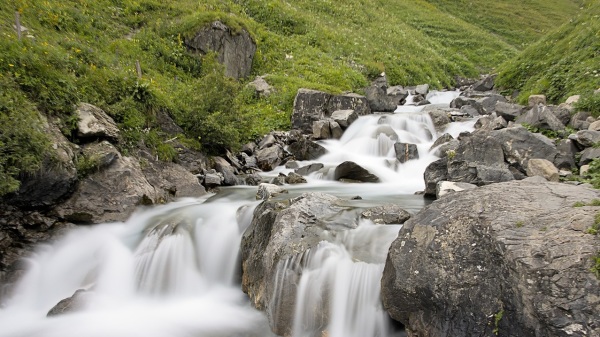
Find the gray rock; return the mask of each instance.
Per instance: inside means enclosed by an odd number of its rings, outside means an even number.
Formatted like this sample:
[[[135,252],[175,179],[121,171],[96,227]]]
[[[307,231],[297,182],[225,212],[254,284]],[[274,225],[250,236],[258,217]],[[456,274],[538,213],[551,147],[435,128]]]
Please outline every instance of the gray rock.
[[[429,164],[426,169],[424,173],[425,188],[424,195],[427,197],[435,197],[436,195],[437,186],[438,182],[448,180],[448,173],[447,158],[443,158]]]
[[[528,99],[528,105],[530,108],[540,104],[542,105],[546,105],[546,96],[544,95],[530,95]]]
[[[595,159],[600,157],[600,148],[598,148],[590,147],[581,152],[581,157],[579,161],[579,166],[581,166],[589,164]]]
[[[450,135],[451,134],[446,133],[441,136],[437,138],[430,148],[429,150],[431,151],[436,148],[444,144],[453,140],[455,139]]]
[[[290,169],[298,169],[299,167],[299,163],[293,160],[291,160],[287,162],[286,161],[285,168]]]
[[[386,90],[377,86],[373,85],[366,88],[365,93],[366,98],[369,104],[370,110],[373,112],[392,112],[396,110],[397,106],[392,99],[387,96]]]
[[[481,99],[478,101],[481,105],[483,109],[485,114],[490,114],[494,112],[497,103],[500,102],[506,103],[507,101],[505,97],[501,95],[497,94],[490,94],[485,97]]]
[[[277,140],[273,134],[272,133],[267,135],[259,142],[258,147],[258,149],[261,150],[272,146],[276,144],[277,142]]]
[[[521,105],[509,103],[502,101],[498,101],[495,106],[494,109],[498,116],[503,117],[506,121],[510,122],[515,120],[523,114],[525,107]]]
[[[380,181],[378,177],[367,170],[363,168],[359,165],[351,161],[346,161],[337,166],[334,172],[334,180],[340,180],[356,182],[367,182],[376,183]]]
[[[66,298],[62,300],[58,303],[47,313],[47,317],[57,316],[62,314],[76,312],[85,308],[89,296],[89,292],[83,289],[79,289],[70,297]]]
[[[305,89],[299,89],[294,101],[294,107],[291,118],[292,122],[292,128],[301,130],[305,133],[312,133],[312,126],[313,122],[324,119],[326,116],[326,109],[332,97],[332,95],[320,91]]]
[[[460,112],[465,115],[467,115],[471,117],[476,117],[480,115],[477,109],[474,107],[470,105],[465,105],[460,108]]]
[[[367,209],[360,213],[362,218],[370,220],[376,224],[402,224],[410,218],[411,214],[402,208],[398,205],[394,204],[388,204],[379,206]]]
[[[593,225],[596,210],[591,207],[571,207],[577,201],[586,203],[600,197],[599,191],[577,186],[529,179],[491,185],[459,193],[436,201],[406,222],[390,249],[382,279],[382,302],[392,318],[402,323],[413,336],[589,336],[600,334],[600,320],[596,308],[600,308],[600,282],[590,270],[593,256],[598,252],[598,238],[584,232]]]
[[[343,202],[336,197],[320,193],[306,193],[301,196],[287,201],[280,202],[270,201],[261,203],[256,209],[251,225],[244,233],[241,244],[242,276],[242,288],[256,308],[266,311],[272,331],[278,335],[291,335],[297,288],[302,270],[301,265],[294,265],[293,261],[298,261],[300,256],[323,241],[334,241],[335,232],[357,227],[356,215],[348,216],[348,207],[340,206]],[[314,310],[318,319],[322,319],[327,310],[325,306]],[[278,283],[285,283],[285,287],[277,288]],[[274,301],[274,292],[278,297],[278,301]],[[287,261],[288,269],[282,270]]]
[[[495,130],[499,130],[507,127],[508,125],[507,121],[503,117],[497,116],[496,118],[495,114],[491,114],[493,115],[486,116],[479,118],[475,124],[475,128],[478,129],[490,131]]]
[[[548,107],[558,120],[560,120],[563,125],[568,125],[571,119],[571,112],[567,109],[555,106],[548,106]]]
[[[285,179],[285,182],[288,184],[296,184],[305,183],[307,182],[305,178],[298,174],[291,171]]]
[[[324,165],[320,163],[315,163],[302,167],[295,170],[295,173],[305,176],[309,175],[311,173],[316,172],[320,170],[324,167]]]
[[[264,171],[270,171],[281,164],[284,154],[283,149],[277,144],[270,147],[259,150],[256,153],[257,166]]]
[[[397,160],[401,163],[404,163],[410,160],[416,159],[420,158],[419,157],[418,149],[416,144],[399,143],[395,143],[394,146],[395,151]]]
[[[252,156],[257,149],[258,147],[256,143],[252,142],[245,144],[242,147],[241,151],[245,153],[249,156]]]
[[[331,131],[331,135],[333,139],[339,139],[342,137],[343,133],[343,131],[340,125],[336,122],[330,119],[329,122],[330,129]]]
[[[395,105],[402,105],[406,102],[406,98],[408,97],[409,92],[401,86],[392,86],[394,87],[389,87],[387,90],[387,96],[393,101]]]
[[[593,131],[600,131],[600,121],[596,121],[592,123],[591,123],[589,127],[588,126],[588,130]]]
[[[436,198],[438,199],[446,195],[456,192],[477,188],[477,185],[467,183],[457,182],[443,181],[439,181],[436,186]]]
[[[570,126],[577,130],[588,130],[590,124],[591,123],[587,122],[587,118],[590,117],[590,113],[583,111],[582,111],[575,113],[571,118],[571,120],[569,124]]]
[[[331,133],[330,124],[328,120],[321,120],[313,122],[312,129],[312,135],[314,139],[328,139],[332,137]]]
[[[417,85],[415,89],[415,93],[421,95],[426,96],[429,92],[429,85],[427,84],[423,84],[421,85]]]
[[[159,203],[165,203],[173,200],[177,198],[190,197],[199,197],[206,194],[205,188],[200,184],[198,177],[190,172],[182,166],[175,163],[153,160],[145,163],[142,167],[142,171],[146,179],[154,189],[155,193],[154,202]],[[145,202],[150,202],[150,199]]]
[[[355,110],[338,110],[336,111],[335,111],[331,114],[331,118],[340,125],[342,129],[345,129],[349,127],[352,123],[358,119],[358,115]]]
[[[537,133],[532,133],[522,127],[514,127],[505,129],[494,131],[492,137],[496,138],[502,145],[506,162],[515,168],[522,172],[526,172],[527,162],[529,159],[536,158],[545,159],[558,165],[560,164],[559,155],[555,145],[549,138]]]
[[[202,54],[206,54],[210,52],[215,52],[218,56],[218,61],[225,66],[225,75],[237,79],[244,78],[250,75],[253,60],[256,50],[256,45],[247,31],[243,28],[238,32],[234,32],[228,27],[220,21],[214,21],[208,26],[203,28],[195,34],[195,36],[184,41],[188,48]]]
[[[594,146],[596,143],[600,142],[600,131],[582,130],[575,134],[571,134],[568,138],[576,142],[580,147],[585,148]]]
[[[473,90],[478,91],[489,91],[493,89],[494,87],[494,83],[495,75],[490,75],[486,76],[482,79],[474,84],[473,85]]]
[[[523,124],[527,124],[532,127],[551,130],[556,131],[562,131],[565,129],[565,125],[559,120],[549,108],[543,105],[535,105],[533,108],[523,115],[516,119],[515,123]]]
[[[222,157],[214,157],[213,159],[215,166],[215,170],[223,175],[224,180],[223,181],[223,186],[233,186],[238,184],[236,176],[237,172],[233,166]]]
[[[253,173],[254,174],[250,174],[242,175],[238,176],[242,182],[246,185],[251,186],[257,186],[262,183],[262,178],[259,174]]]
[[[287,190],[279,186],[273,184],[261,183],[258,187],[256,198],[258,200],[267,200],[272,198],[283,193],[287,193]]]
[[[81,103],[76,110],[76,115],[78,116],[77,131],[77,137],[84,139],[106,139],[114,142],[118,141],[120,133],[115,121],[101,109],[93,105],[85,103]]]
[[[326,110],[326,116],[328,117],[332,115],[335,111],[342,110],[352,110],[356,112],[358,116],[366,115],[371,113],[370,107],[366,97],[353,93],[348,93],[331,97],[327,105]]]
[[[270,85],[269,85],[265,79],[265,76],[257,76],[254,81],[248,83],[248,86],[253,88],[256,92],[256,96],[263,97],[267,97],[269,96],[274,92],[274,88]]]
[[[430,105],[432,103],[429,100],[425,99],[423,100],[421,100],[415,105],[420,106]]]
[[[576,167],[575,156],[578,151],[577,147],[572,140],[568,139],[561,139],[556,146],[558,154],[554,161],[555,166],[562,170],[570,170]]]
[[[462,96],[459,96],[450,102],[450,108],[459,109],[463,107],[464,106],[469,105],[473,106],[479,103],[475,100],[475,99]]]
[[[289,152],[294,156],[296,160],[314,160],[327,153],[327,150],[322,146],[314,142],[304,139],[297,142],[290,144],[288,148]]]
[[[549,181],[558,182],[559,180],[559,172],[552,162],[544,159],[530,159],[527,164],[526,170],[529,177],[540,176]]]
[[[243,168],[246,172],[249,171],[259,170],[258,167],[257,160],[255,156],[249,156],[245,153],[243,151],[240,155],[242,159]]]
[[[451,121],[449,117],[448,116],[448,112],[444,110],[440,110],[438,109],[436,110],[428,111],[433,123],[436,128],[436,130],[441,130],[445,128]]]
[[[79,158],[76,160],[87,160],[95,165],[94,171],[100,171],[108,167],[113,163],[121,156],[119,152],[112,144],[107,141],[102,141],[98,143],[87,144],[83,146],[82,150],[82,154],[83,158]]]

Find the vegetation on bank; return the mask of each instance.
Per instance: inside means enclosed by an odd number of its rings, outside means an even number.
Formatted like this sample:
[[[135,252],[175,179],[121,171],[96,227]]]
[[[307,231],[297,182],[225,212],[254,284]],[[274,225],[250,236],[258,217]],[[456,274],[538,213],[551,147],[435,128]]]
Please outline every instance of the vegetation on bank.
[[[504,88],[519,91],[518,101],[525,102],[530,94],[546,94],[549,103],[559,103],[563,101],[569,96],[579,94],[584,95],[578,108],[590,111],[596,116],[600,115],[600,95],[593,95],[594,90],[600,88],[600,1],[586,1],[577,15],[526,49],[516,57],[500,66],[496,84]]]
[[[473,77],[492,69],[578,10],[578,1],[555,0],[523,2],[511,0],[490,4],[485,1],[469,1],[468,11],[457,2],[416,0],[409,3],[399,0],[377,1],[350,0],[345,2],[305,0],[291,2],[272,0],[181,0],[170,2],[155,0],[6,0],[0,11],[0,195],[18,189],[18,175],[34,172],[40,168],[48,142],[42,130],[40,114],[58,122],[63,133],[72,141],[77,120],[73,111],[78,102],[87,102],[101,107],[118,123],[123,135],[121,150],[126,151],[142,144],[154,150],[162,160],[175,160],[178,154],[165,140],[171,137],[162,132],[157,121],[157,114],[169,114],[186,132],[178,138],[187,144],[195,144],[210,152],[219,152],[274,129],[287,129],[296,89],[303,87],[336,92],[361,90],[375,76],[385,71],[391,84],[411,85],[428,83],[435,87],[451,86],[456,75]],[[222,68],[211,55],[204,57],[190,53],[183,42],[213,20],[221,20],[235,30],[247,29],[258,46],[251,78],[238,81],[224,77]],[[265,74],[276,92],[267,98],[258,98],[244,85],[255,76]],[[14,26],[16,10],[20,13],[21,25],[27,28],[19,42]],[[144,77],[138,79],[135,68],[136,59],[140,61]],[[485,20],[476,13],[483,8],[490,9]],[[511,16],[515,11],[524,14],[526,18]],[[516,34],[514,28],[527,33]]]

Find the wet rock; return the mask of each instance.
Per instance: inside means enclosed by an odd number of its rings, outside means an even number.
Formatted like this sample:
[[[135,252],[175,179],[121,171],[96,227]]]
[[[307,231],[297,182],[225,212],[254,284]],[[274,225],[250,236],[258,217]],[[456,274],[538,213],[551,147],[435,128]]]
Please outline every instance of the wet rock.
[[[415,89],[415,93],[421,95],[426,96],[429,92],[429,85],[427,84],[423,84],[421,85],[417,85]]]
[[[106,139],[115,142],[118,140],[120,133],[115,121],[101,109],[93,105],[85,103],[81,103],[76,110],[76,115],[78,116],[77,133],[77,137],[84,139]]]
[[[552,162],[544,159],[530,159],[527,164],[526,170],[529,177],[540,176],[549,181],[558,182],[559,180],[559,172]]]
[[[257,166],[264,171],[270,171],[281,164],[284,155],[283,150],[280,145],[275,145],[270,147],[259,150],[256,153]]]
[[[314,160],[318,158],[327,153],[327,150],[322,146],[314,142],[304,139],[300,140],[300,141],[290,144],[288,148],[289,152],[294,156],[296,160]]]
[[[441,136],[437,138],[430,148],[429,150],[431,151],[436,148],[444,144],[453,140],[455,139],[450,135],[451,134],[446,133]]]
[[[307,193],[287,201],[280,202],[270,201],[261,203],[256,209],[251,225],[244,233],[241,244],[242,274],[242,289],[250,298],[255,307],[266,312],[273,332],[278,335],[291,335],[298,282],[303,269],[290,263],[288,269],[282,269],[286,262],[296,258],[323,241],[332,240],[336,231],[345,230],[357,227],[356,215],[348,216],[348,207],[340,206],[343,202],[336,197],[321,193]],[[326,306],[315,308],[315,315],[321,318],[327,314]],[[286,285],[283,289],[276,287],[284,281]],[[273,299],[277,295],[277,302]]]
[[[288,184],[298,184],[305,183],[307,182],[305,178],[298,174],[293,172],[290,172],[285,179],[285,182]]]
[[[376,183],[380,181],[378,177],[370,172],[359,165],[351,161],[346,161],[337,166],[334,172],[334,180],[341,180],[361,182],[367,182]]]
[[[418,149],[416,144],[399,143],[395,143],[394,146],[395,151],[397,160],[401,163],[404,163],[410,160],[418,159],[419,157]]]
[[[286,161],[285,168],[290,169],[295,169],[299,168],[299,163],[295,161],[292,160],[287,162]]]
[[[482,79],[474,84],[473,85],[473,90],[478,91],[489,91],[493,89],[494,87],[494,83],[495,75],[490,75],[486,76]]]
[[[312,131],[313,138],[318,139],[327,139],[331,138],[331,133],[330,124],[328,120],[321,120],[313,122]]]
[[[480,115],[477,109],[470,105],[465,105],[460,108],[460,112],[466,116],[475,117],[479,116]]]
[[[402,105],[406,102],[406,98],[408,97],[409,92],[401,86],[392,86],[394,87],[389,87],[387,90],[387,96],[393,101],[395,105]]]
[[[287,190],[277,185],[264,183],[261,183],[258,187],[256,198],[258,200],[267,200],[272,198],[283,193],[287,193]]]
[[[490,185],[455,194],[450,198],[440,198],[406,222],[390,249],[382,279],[382,300],[391,317],[401,322],[411,336],[494,336],[496,331],[499,336],[592,336],[600,333],[600,318],[592,308],[600,308],[600,281],[590,270],[592,258],[598,251],[597,237],[584,233],[594,222],[595,211],[588,207],[572,208],[576,201],[587,203],[600,197],[598,190],[530,178],[525,180]]]
[[[362,218],[370,220],[376,224],[401,224],[408,220],[412,215],[398,205],[394,204],[387,204],[380,206],[370,208],[360,213]]]
[[[329,124],[331,132],[331,135],[333,139],[339,139],[342,137],[343,133],[343,131],[340,125],[336,122],[332,120],[329,120]]]
[[[396,110],[397,106],[392,99],[388,97],[386,89],[380,87],[375,85],[365,88],[365,94],[366,98],[369,104],[370,110],[373,112],[392,112]]]
[[[433,111],[428,111],[428,115],[429,114],[436,129],[437,130],[441,130],[445,128],[451,121],[449,117],[448,116],[448,112],[443,110],[431,110]]]
[[[459,182],[443,181],[439,181],[436,186],[436,198],[440,198],[445,195],[456,192],[477,188],[477,185],[466,183]]]
[[[47,317],[62,315],[68,313],[76,312],[85,308],[87,299],[85,299],[89,297],[89,292],[83,289],[79,289],[70,297],[66,298],[62,300],[58,303],[47,313]]]
[[[546,96],[544,95],[530,95],[528,99],[528,105],[530,108],[540,104],[545,106],[546,104]]]
[[[236,176],[237,172],[233,166],[222,157],[215,157],[213,158],[215,170],[220,173],[221,173],[224,179],[223,182],[223,186],[233,186],[238,184]]]
[[[210,52],[215,52],[219,62],[225,66],[225,75],[237,79],[244,78],[250,75],[253,60],[256,50],[256,45],[249,33],[243,28],[238,32],[234,32],[230,28],[220,21],[214,21],[209,25],[201,29],[191,38],[184,41],[188,48],[204,55]]]
[[[424,195],[427,197],[435,197],[436,195],[437,186],[438,182],[447,180],[448,176],[447,158],[443,158],[429,164],[426,169],[424,173],[425,188]]]
[[[345,129],[349,127],[352,123],[358,119],[358,115],[355,110],[338,110],[334,112],[333,112],[331,116],[332,119],[340,125],[342,129]]]
[[[320,163],[315,163],[302,167],[295,170],[295,173],[305,176],[309,175],[311,173],[316,172],[320,170],[324,167],[324,165]]]

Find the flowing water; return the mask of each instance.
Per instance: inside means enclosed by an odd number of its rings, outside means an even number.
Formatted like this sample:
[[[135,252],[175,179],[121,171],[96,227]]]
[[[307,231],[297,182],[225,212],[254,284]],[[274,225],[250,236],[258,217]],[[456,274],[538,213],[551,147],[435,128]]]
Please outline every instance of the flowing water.
[[[124,223],[114,223],[78,228],[51,245],[39,247],[28,261],[29,268],[12,295],[0,308],[0,336],[61,336],[143,337],[212,336],[271,336],[265,315],[252,308],[239,283],[239,249],[241,236],[250,223],[253,211],[258,202],[253,200],[257,187],[233,187],[203,199],[186,199],[166,205],[140,210]],[[280,262],[274,298],[285,296],[287,270],[302,270],[297,289],[293,336],[367,337],[396,335],[379,299],[380,279],[388,249],[401,225],[380,226],[362,219],[360,225],[337,236],[334,242],[321,242],[317,247]],[[428,164],[437,159],[429,149],[439,135],[427,114],[420,112],[421,107],[403,106],[393,114],[363,116],[351,125],[340,140],[322,141],[329,153],[315,161],[306,161],[299,164],[323,163],[325,168],[308,176],[308,184],[286,186],[292,195],[310,191],[321,191],[346,198],[360,195],[362,200],[353,201],[353,206],[365,207],[394,202],[413,213],[424,206],[425,200],[413,193],[424,189],[423,173]],[[352,160],[380,177],[381,184],[346,184],[333,181],[333,171],[337,164]],[[60,301],[71,296],[80,289],[84,304],[71,313],[46,318],[47,312]],[[417,144],[420,159],[396,164],[394,148],[396,141]],[[434,104],[447,105],[458,92],[431,93],[428,98]],[[454,135],[473,128],[473,122],[452,123],[446,131]],[[280,167],[264,175],[266,179],[291,170]],[[314,307],[327,313],[316,318]]]

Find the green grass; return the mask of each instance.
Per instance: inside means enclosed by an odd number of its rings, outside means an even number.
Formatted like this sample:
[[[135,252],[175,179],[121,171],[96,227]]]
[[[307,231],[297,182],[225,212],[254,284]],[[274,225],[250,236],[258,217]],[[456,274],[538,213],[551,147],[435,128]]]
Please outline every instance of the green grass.
[[[428,83],[437,88],[453,85],[456,75],[471,77],[491,71],[500,63],[512,57],[558,23],[566,20],[577,12],[577,1],[566,0],[528,1],[507,0],[499,4],[481,0],[469,2],[469,6],[450,1],[350,0],[341,3],[331,0],[179,0],[175,1],[143,0],[6,0],[0,8],[0,83],[11,91],[0,97],[0,120],[24,120],[28,122],[16,124],[0,123],[0,195],[18,188],[18,175],[39,170],[47,141],[39,130],[38,113],[57,120],[64,134],[71,140],[76,123],[73,107],[79,102],[87,102],[103,108],[119,125],[124,140],[118,145],[124,152],[143,144],[164,160],[177,160],[177,152],[165,141],[173,136],[162,133],[155,117],[158,112],[168,113],[185,129],[184,138],[210,152],[218,153],[273,130],[289,128],[293,101],[298,89],[303,87],[337,93],[360,90],[384,70],[391,84],[412,85]],[[188,52],[184,41],[213,20],[222,20],[236,32],[247,29],[258,45],[250,78],[239,81],[228,79],[211,57],[203,57]],[[244,85],[255,76],[264,74],[276,92],[267,98],[258,98]],[[15,11],[19,11],[22,25],[30,29],[20,42],[13,28]],[[144,77],[137,79],[135,61],[140,61]],[[31,140],[21,135],[32,134]]]
[[[585,2],[578,14],[537,42],[531,45],[516,57],[499,67],[499,75],[496,82],[499,86],[512,90],[516,89],[520,91],[519,100],[524,103],[530,94],[546,94],[549,103],[558,103],[563,101],[570,95],[580,94],[584,96],[581,108],[593,111],[596,115],[600,114],[600,97],[591,98],[593,90],[598,89],[600,85],[600,2],[590,0]]]

